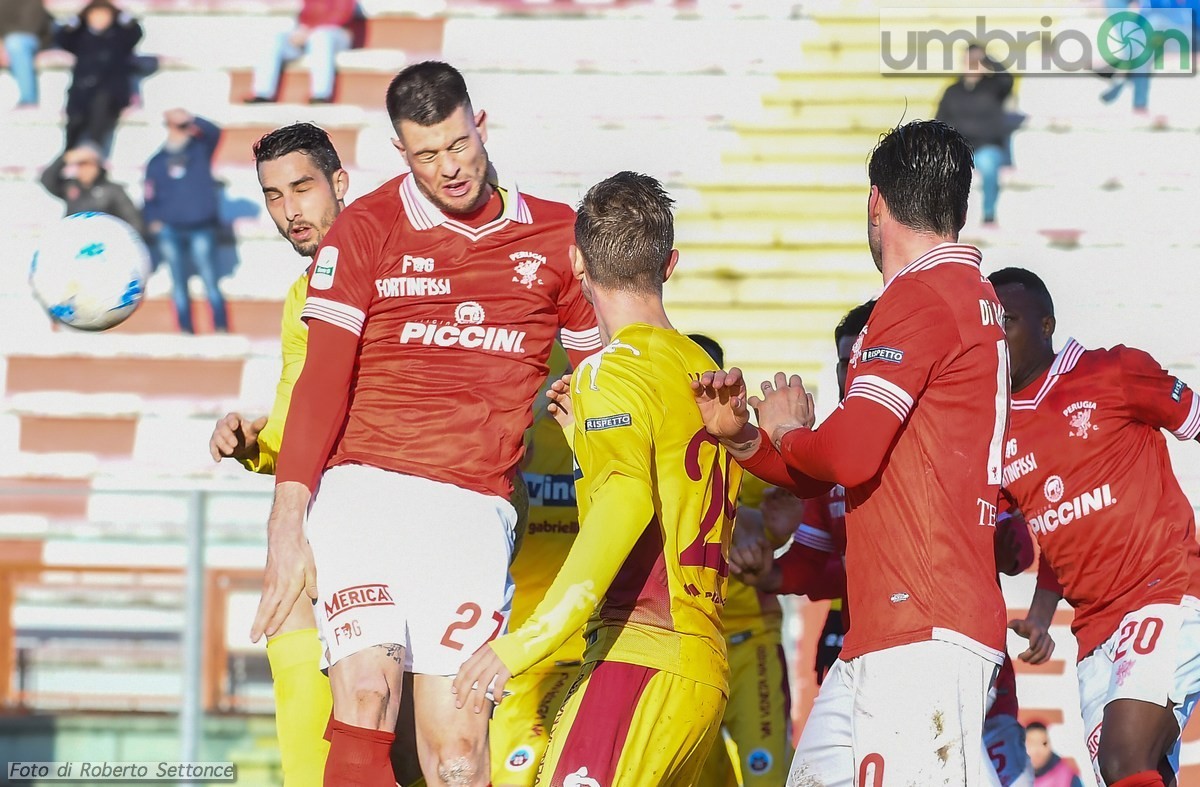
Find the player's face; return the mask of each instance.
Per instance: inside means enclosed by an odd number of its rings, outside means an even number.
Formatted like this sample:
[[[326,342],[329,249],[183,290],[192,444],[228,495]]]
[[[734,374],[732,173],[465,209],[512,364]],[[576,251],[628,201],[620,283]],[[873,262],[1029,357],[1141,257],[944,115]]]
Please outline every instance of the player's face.
[[[1044,359],[1052,328],[1052,324],[1048,326],[1037,298],[1021,284],[1010,284],[996,288],[997,295],[1004,309],[1004,325],[1010,360],[1012,381],[1027,382],[1035,369]]]
[[[838,362],[836,371],[839,390],[839,399],[845,399],[846,380],[848,373],[849,365],[857,335],[842,336],[837,342]]]
[[[1029,759],[1035,770],[1041,768],[1050,760],[1051,750],[1047,733],[1038,729],[1026,731],[1026,746]]]
[[[348,177],[344,170],[339,170],[328,178],[306,153],[293,152],[274,160],[263,162],[258,165],[258,174],[268,211],[278,230],[293,246],[298,253],[304,256],[312,257],[340,211],[340,202],[345,195]]]
[[[465,104],[441,122],[428,127],[403,119],[398,126],[399,138],[392,142],[404,157],[421,192],[444,213],[455,214],[470,213],[483,205],[492,194],[487,182],[488,160],[486,149],[486,115],[482,110],[472,115],[470,104]]]

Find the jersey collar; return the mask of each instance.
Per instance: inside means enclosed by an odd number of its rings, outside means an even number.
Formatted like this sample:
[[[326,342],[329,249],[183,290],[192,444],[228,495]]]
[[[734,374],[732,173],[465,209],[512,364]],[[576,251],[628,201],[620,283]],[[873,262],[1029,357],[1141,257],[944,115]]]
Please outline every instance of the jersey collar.
[[[1059,376],[1067,374],[1074,369],[1083,353],[1087,350],[1073,338],[1069,338],[1056,356],[1042,385],[1034,397],[1030,399],[1014,399],[1012,403],[1013,409],[1035,409],[1049,392]]]
[[[971,266],[978,270],[982,262],[982,253],[977,247],[967,244],[944,242],[934,247],[900,270],[884,289],[903,275],[928,270],[942,264],[949,263],[963,264]]]
[[[410,224],[414,230],[423,231],[443,226],[474,238],[481,237],[511,221],[526,224],[532,223],[532,217],[527,204],[517,187],[517,183],[501,183],[493,169],[489,168],[489,183],[502,190],[504,210],[499,218],[479,228],[473,228],[447,215],[420,191],[411,173],[404,175],[399,188],[400,197]]]

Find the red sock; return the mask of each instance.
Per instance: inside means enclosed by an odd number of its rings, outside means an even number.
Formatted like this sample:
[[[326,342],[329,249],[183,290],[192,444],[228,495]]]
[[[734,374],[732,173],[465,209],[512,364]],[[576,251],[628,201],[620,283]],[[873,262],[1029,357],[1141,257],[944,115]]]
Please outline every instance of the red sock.
[[[359,727],[333,720],[330,726],[332,731],[331,744],[324,775],[323,787],[396,787],[390,756],[390,750],[395,737],[394,733]]]
[[[1165,787],[1161,774],[1156,770],[1142,772],[1128,776],[1109,786],[1111,787]]]

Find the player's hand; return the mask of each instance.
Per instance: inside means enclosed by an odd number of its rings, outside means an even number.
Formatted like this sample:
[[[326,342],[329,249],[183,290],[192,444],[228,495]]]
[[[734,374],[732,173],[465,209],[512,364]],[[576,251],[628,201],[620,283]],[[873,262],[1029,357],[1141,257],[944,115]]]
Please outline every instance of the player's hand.
[[[788,432],[798,428],[811,428],[815,422],[815,410],[812,396],[805,390],[801,378],[797,375],[788,376],[781,372],[776,372],[773,383],[769,381],[762,384],[763,397],[750,397],[748,403],[757,413],[759,426],[769,437],[778,450],[783,436]]]
[[[746,575],[756,575],[769,569],[773,558],[773,549],[766,536],[763,525],[763,518],[759,510],[742,506],[738,508],[730,548],[730,566],[734,574],[740,578]]]
[[[271,638],[278,630],[303,592],[315,601],[317,597],[315,565],[310,545],[304,536],[302,522],[287,526],[276,527],[269,535],[267,557],[262,592],[250,636],[252,642],[257,642],[264,634]]]
[[[455,706],[459,709],[470,706],[476,714],[481,713],[487,705],[486,700],[491,700],[497,704],[501,702],[504,692],[504,686],[513,675],[496,654],[490,644],[485,644],[469,659],[460,668],[451,685],[451,690],[455,697]]]
[[[802,522],[805,506],[805,502],[786,490],[779,487],[768,487],[764,492],[760,507],[765,531],[773,539],[773,543],[783,546]]]
[[[258,453],[258,436],[269,420],[264,416],[252,421],[247,420],[237,413],[229,413],[217,422],[210,440],[210,454],[216,463],[229,456],[239,461],[254,458]]]
[[[567,374],[552,383],[546,394],[551,401],[547,408],[549,412],[564,431],[570,429],[573,425],[573,409],[570,392],[571,375]]]
[[[1035,621],[1028,619],[1016,619],[1009,622],[1009,628],[1016,633],[1029,641],[1029,648],[1018,656],[1019,659],[1032,665],[1039,665],[1047,662],[1055,650],[1055,644],[1046,627]]]
[[[699,380],[692,380],[691,386],[707,432],[720,439],[733,441],[743,436],[749,424],[749,412],[746,399],[746,388],[743,375],[739,368],[733,367],[727,372],[719,370],[702,374]]]

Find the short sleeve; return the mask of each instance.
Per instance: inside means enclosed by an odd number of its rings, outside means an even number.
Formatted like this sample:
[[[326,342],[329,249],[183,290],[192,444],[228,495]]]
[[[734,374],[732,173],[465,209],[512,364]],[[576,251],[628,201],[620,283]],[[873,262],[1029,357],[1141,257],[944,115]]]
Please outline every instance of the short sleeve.
[[[370,304],[375,294],[373,283],[378,262],[378,250],[388,231],[366,210],[355,210],[352,206],[340,216],[324,239],[317,253],[310,273],[307,300],[300,316],[305,321],[319,319],[361,336]]]
[[[558,338],[570,357],[572,365],[577,365],[589,355],[601,349],[602,345],[598,326],[594,310],[584,297],[579,282],[572,276],[568,276],[565,284],[560,292],[557,304],[560,333]]]
[[[953,315],[941,297],[926,285],[918,281],[902,278],[893,281],[872,314],[851,363],[855,369],[845,399],[862,398],[879,405],[896,417],[902,423],[906,421],[914,404],[957,346],[958,336]]]
[[[578,367],[572,377],[572,391],[575,407],[575,431],[574,448],[583,476],[585,493],[589,499],[609,477],[619,475],[647,481],[651,479],[652,450],[655,427],[651,392],[643,376],[647,370],[638,369],[632,358],[625,357],[629,351],[617,343],[606,350],[588,357]]]
[[[794,542],[821,552],[836,553],[829,520],[828,501],[825,496],[806,499],[802,516],[802,521],[798,526],[793,537]]]
[[[1119,345],[1115,350],[1119,355],[1122,387],[1128,408],[1134,418],[1153,427],[1166,429],[1182,440],[1195,440],[1200,433],[1200,401],[1186,383],[1168,373],[1148,353]]]

